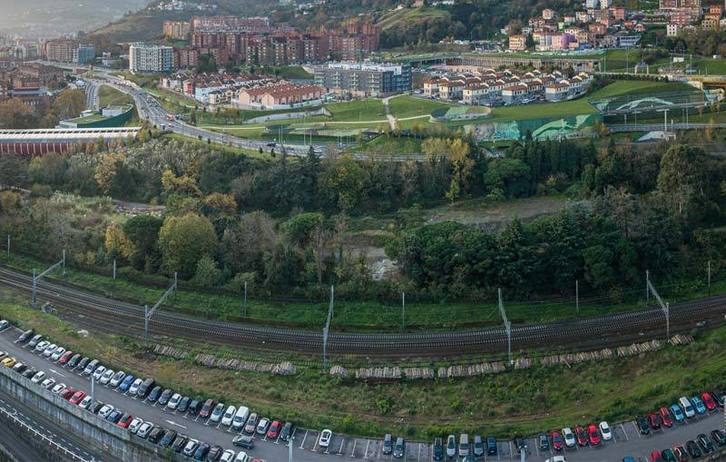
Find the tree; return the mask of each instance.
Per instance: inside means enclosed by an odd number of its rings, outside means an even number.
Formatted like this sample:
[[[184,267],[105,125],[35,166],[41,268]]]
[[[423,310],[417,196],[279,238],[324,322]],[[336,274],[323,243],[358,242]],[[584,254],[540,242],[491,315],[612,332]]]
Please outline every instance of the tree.
[[[676,216],[685,222],[700,219],[707,208],[708,199],[705,189],[707,185],[705,173],[705,155],[702,150],[684,145],[676,145],[670,147],[662,157],[657,182],[657,189]]]
[[[189,278],[195,273],[199,260],[205,256],[211,257],[216,250],[217,240],[214,228],[209,220],[198,215],[190,213],[180,217],[173,216],[166,218],[159,232],[159,246],[161,251],[163,267],[168,274],[176,272],[183,278]]]
[[[38,128],[38,119],[31,109],[24,104],[19,98],[10,98],[0,103],[0,128],[9,129],[25,129]]]
[[[355,209],[364,199],[364,193],[368,178],[368,172],[361,167],[360,163],[348,158],[342,158],[329,164],[322,175],[321,184],[325,188],[329,199],[330,205],[344,212],[348,212]]]
[[[105,246],[106,254],[112,259],[115,257],[120,257],[127,261],[134,253],[135,251],[133,244],[125,234],[120,226],[115,224],[107,227],[105,237]]]
[[[197,263],[196,271],[194,276],[192,282],[197,285],[204,288],[213,288],[218,286],[222,281],[222,272],[218,269],[215,261],[210,256],[203,256]]]
[[[123,231],[133,245],[134,251],[129,260],[133,267],[139,270],[155,271],[158,266],[158,261],[160,257],[158,245],[159,232],[163,224],[163,219],[150,215],[138,215],[127,220],[123,226]]]
[[[68,89],[63,91],[58,95],[53,104],[52,109],[53,114],[60,120],[77,117],[85,109],[86,99],[85,93],[81,90],[75,89]]]

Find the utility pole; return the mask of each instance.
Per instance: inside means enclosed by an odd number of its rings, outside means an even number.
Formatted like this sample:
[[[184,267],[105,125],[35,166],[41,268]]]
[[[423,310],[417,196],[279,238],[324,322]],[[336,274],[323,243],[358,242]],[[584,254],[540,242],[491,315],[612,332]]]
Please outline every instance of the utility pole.
[[[37,283],[39,279],[58,268],[61,267],[63,268],[63,275],[65,275],[65,271],[66,253],[65,248],[62,253],[62,259],[55,263],[39,274],[36,275],[36,269],[33,267],[32,291],[32,296],[31,301],[32,307],[35,307],[37,298]]]
[[[323,367],[327,369],[327,347],[330,324],[333,316],[334,310],[334,286],[331,285],[330,300],[329,309],[325,325],[323,331]]]
[[[114,258],[113,261],[113,280],[116,280],[116,268],[117,270],[116,262],[116,258]]]
[[[94,402],[95,400],[95,378],[92,374],[91,376],[91,397]]]
[[[402,292],[402,302],[401,321],[401,332],[405,331],[405,292]]]
[[[502,299],[501,288],[498,288],[498,302],[500,313],[504,323],[505,329],[507,335],[508,353],[508,357],[510,366],[514,365],[513,364],[512,354],[511,347],[511,324],[507,318]]]
[[[649,278],[649,270],[646,270],[646,307],[649,302],[649,295],[650,297],[649,287],[650,283]]]
[[[243,309],[243,317],[246,317],[247,313],[247,281],[245,281],[244,284],[244,290]]]
[[[709,259],[707,266],[707,280],[708,292],[708,296],[710,296],[711,292],[711,263]]]
[[[576,288],[575,286],[576,292],[576,308],[577,316],[579,317],[580,312],[579,307],[579,282],[576,278]]]
[[[10,257],[11,247],[11,238],[9,234],[7,236],[7,254],[8,258]]]
[[[144,342],[147,343],[148,339],[148,322],[162,303],[175,291],[178,289],[178,282],[177,272],[174,273],[174,281],[172,284],[164,293],[156,303],[150,310],[147,305],[144,306],[145,310],[144,321]]]
[[[293,439],[292,434],[289,438],[288,443],[288,462],[293,462]]]
[[[648,280],[647,284],[649,289],[653,294],[658,303],[661,307],[666,319],[666,329],[667,339],[670,339],[670,311],[669,302],[664,302],[651,282]]]

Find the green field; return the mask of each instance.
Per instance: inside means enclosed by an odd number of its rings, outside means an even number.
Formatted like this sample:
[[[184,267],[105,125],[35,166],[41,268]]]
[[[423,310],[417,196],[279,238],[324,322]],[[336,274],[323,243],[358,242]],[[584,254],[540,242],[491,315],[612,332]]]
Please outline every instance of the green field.
[[[101,85],[99,89],[99,101],[100,107],[113,106],[133,105],[134,101],[131,96],[107,85]]]
[[[618,80],[610,84],[589,94],[588,98],[592,100],[607,98],[612,97],[639,94],[655,94],[661,92],[673,92],[686,91],[690,92],[697,91],[695,88],[687,84],[678,82],[669,82],[642,80]]]

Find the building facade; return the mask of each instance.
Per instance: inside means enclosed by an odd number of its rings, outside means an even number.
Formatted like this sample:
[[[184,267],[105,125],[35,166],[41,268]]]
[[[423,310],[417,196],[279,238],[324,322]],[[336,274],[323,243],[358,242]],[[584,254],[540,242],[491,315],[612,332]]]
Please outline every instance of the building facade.
[[[315,67],[315,83],[333,92],[344,93],[349,93],[356,96],[375,96],[408,92],[412,90],[412,79],[411,66],[407,64],[384,64],[353,62],[339,62]]]
[[[130,46],[129,51],[129,68],[132,73],[164,73],[173,71],[174,59],[174,51],[172,47],[141,43],[135,43]]]

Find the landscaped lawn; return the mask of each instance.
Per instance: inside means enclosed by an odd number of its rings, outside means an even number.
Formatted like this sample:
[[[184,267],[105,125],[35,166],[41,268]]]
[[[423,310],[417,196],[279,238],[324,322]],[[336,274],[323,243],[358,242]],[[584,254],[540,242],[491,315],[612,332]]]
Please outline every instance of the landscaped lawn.
[[[573,116],[593,113],[597,111],[588,102],[585,98],[579,98],[574,100],[555,103],[544,103],[503,107],[497,107],[492,110],[492,116],[486,121],[505,121],[522,120],[542,118],[555,118]]]
[[[119,106],[128,104],[133,105],[134,101],[131,96],[107,85],[101,85],[98,94],[100,107],[113,106]]]
[[[600,99],[631,94],[655,94],[659,92],[697,91],[695,88],[687,84],[678,82],[664,82],[644,80],[618,80],[592,93],[587,97],[592,100]]]
[[[429,100],[422,98],[412,97],[407,95],[403,95],[389,99],[389,110],[392,115],[399,119],[424,115],[429,116],[433,110],[452,106],[452,104],[440,101]]]
[[[332,115],[332,121],[386,121],[386,113],[382,101],[379,99],[367,98],[369,99],[357,100],[347,102],[331,103],[326,106]]]

